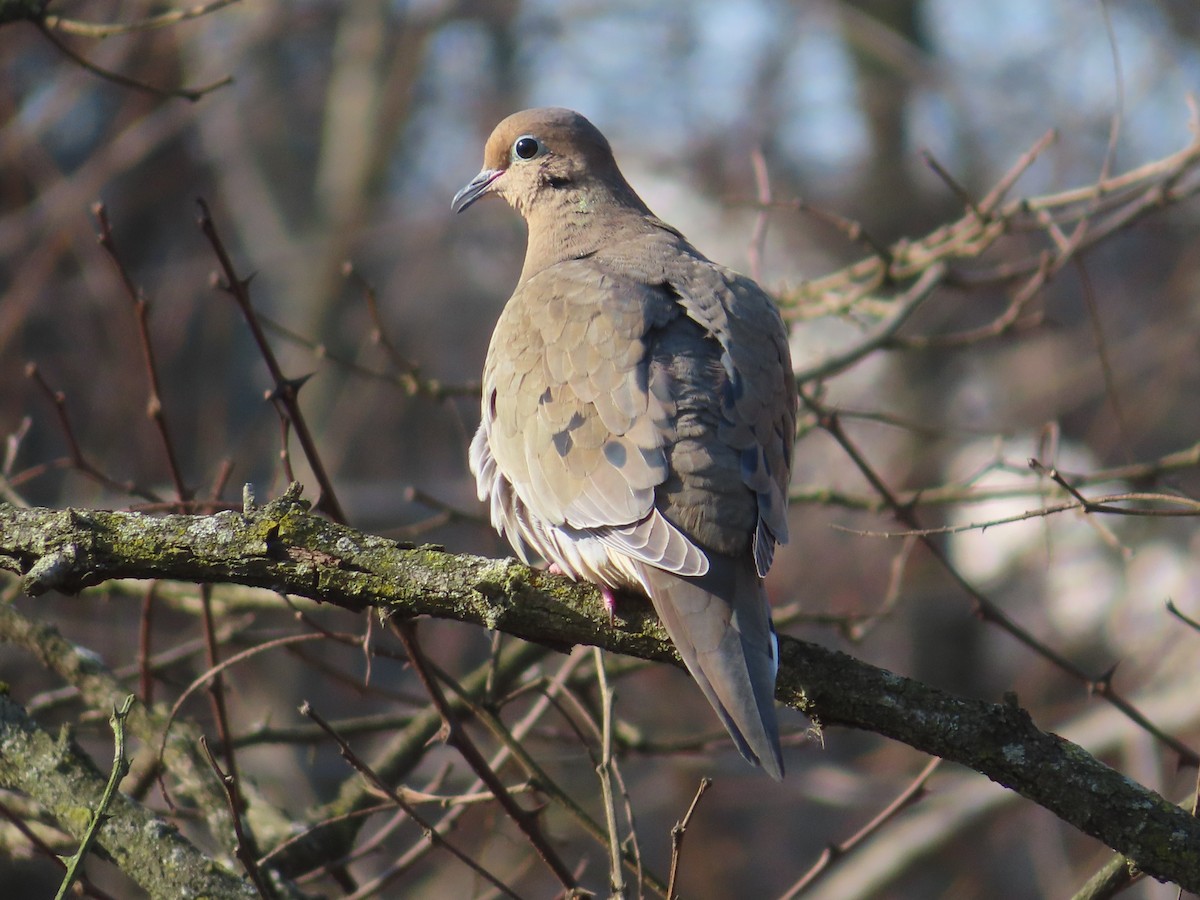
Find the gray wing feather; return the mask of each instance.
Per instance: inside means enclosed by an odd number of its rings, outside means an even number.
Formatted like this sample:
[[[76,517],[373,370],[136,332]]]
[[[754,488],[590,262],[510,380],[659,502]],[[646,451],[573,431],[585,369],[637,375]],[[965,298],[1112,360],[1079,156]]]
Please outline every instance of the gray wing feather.
[[[768,602],[752,561],[711,555],[709,573],[697,578],[682,578],[645,566],[638,567],[643,583],[684,662],[746,759],[760,765],[777,781],[784,775],[774,703],[774,688],[778,662],[777,646],[770,618]]]
[[[506,477],[524,514],[513,501],[493,508],[493,519],[511,539],[527,515],[550,525],[592,532],[605,546],[643,562],[686,575],[699,575],[708,567],[701,549],[655,508],[656,488],[669,476],[666,451],[672,411],[668,399],[649,391],[646,336],[653,328],[682,314],[665,290],[601,274],[594,264],[583,259],[551,268],[519,286],[497,324],[485,369],[484,414],[471,463],[482,495],[493,496],[496,477]],[[522,533],[526,551],[531,548],[555,562],[552,547],[539,546],[527,527]]]

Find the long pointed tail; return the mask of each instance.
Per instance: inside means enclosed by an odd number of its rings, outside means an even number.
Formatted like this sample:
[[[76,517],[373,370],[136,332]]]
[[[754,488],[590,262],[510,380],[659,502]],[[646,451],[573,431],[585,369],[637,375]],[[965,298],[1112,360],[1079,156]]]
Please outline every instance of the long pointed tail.
[[[752,558],[742,560],[710,553],[710,569],[704,576],[685,578],[639,563],[641,579],[684,662],[734,740],[741,754],[750,762],[761,767],[777,781],[784,776],[775,710],[774,693],[778,654],[767,598]]]

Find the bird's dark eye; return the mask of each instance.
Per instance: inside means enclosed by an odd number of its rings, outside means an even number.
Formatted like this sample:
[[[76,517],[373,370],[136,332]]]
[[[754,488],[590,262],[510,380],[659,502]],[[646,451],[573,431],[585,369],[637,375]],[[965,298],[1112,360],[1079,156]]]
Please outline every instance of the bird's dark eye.
[[[538,140],[530,135],[525,135],[518,138],[513,144],[512,153],[515,158],[523,160],[530,160],[540,155],[543,151],[542,146]]]

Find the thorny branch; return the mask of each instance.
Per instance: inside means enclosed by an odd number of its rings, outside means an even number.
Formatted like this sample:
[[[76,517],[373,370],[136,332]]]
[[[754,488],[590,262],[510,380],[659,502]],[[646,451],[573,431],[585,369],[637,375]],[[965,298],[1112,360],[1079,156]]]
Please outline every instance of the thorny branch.
[[[523,638],[565,646],[583,642],[626,654],[680,663],[649,609],[639,607],[611,620],[591,588],[511,562],[449,555],[431,548],[407,549],[312,516],[293,492],[261,509],[209,517],[169,516],[157,519],[134,513],[0,508],[0,565],[22,574],[25,591],[37,595],[51,589],[69,592],[115,577],[152,577],[265,586],[355,609],[376,604],[406,618],[427,614],[477,623]],[[958,698],[827,649],[781,636],[781,665],[776,697],[821,722],[871,730],[973,768],[1018,792],[1134,860],[1146,872],[1193,889],[1200,887],[1200,823],[1185,811],[1120,775],[1069,742],[1039,730],[1012,697],[1003,706]],[[1141,810],[1134,828],[1126,818],[1104,812],[1131,806]]]
[[[855,352],[861,344],[869,349],[963,345],[1000,335],[1019,324],[1028,302],[1077,255],[1161,208],[1200,193],[1200,135],[1177,153],[1117,176],[1104,178],[1092,185],[1040,197],[1003,200],[1020,177],[1055,140],[1051,132],[1038,141],[981,201],[970,203],[960,220],[937,229],[919,240],[901,241],[831,275],[787,287],[777,293],[786,316],[796,319],[849,315],[878,321],[874,332],[847,349],[796,373],[799,382],[829,378],[866,354]],[[938,287],[977,288],[986,286],[1013,286],[1015,290],[1007,310],[990,323],[967,333],[900,336],[897,332],[911,314]],[[976,261],[1008,235],[1046,234],[1049,248],[1015,263],[984,264]],[[769,208],[812,211],[803,201],[773,201]],[[1060,229],[1074,225],[1073,233],[1065,238]],[[856,227],[845,226],[847,233],[858,234]]]
[[[435,549],[398,546],[308,517],[291,496],[270,507],[222,517],[154,519],[111,513],[0,508],[0,566],[22,574],[28,590],[75,589],[116,577],[157,577],[269,586],[356,609],[378,604],[400,615],[428,614],[470,621],[560,647],[582,642],[659,660],[675,660],[653,619],[598,616],[592,592],[509,562],[450,556]],[[1123,176],[1105,176],[1094,186],[1031,200],[1004,201],[1019,177],[1054,138],[1048,134],[982,200],[974,201],[935,161],[929,160],[967,209],[962,219],[919,240],[881,247],[856,223],[826,214],[824,218],[873,249],[875,255],[842,272],[782,292],[790,316],[850,315],[875,323],[849,347],[797,374],[802,383],[821,381],[882,350],[968,344],[1032,322],[1029,304],[1045,284],[1086,249],[1159,207],[1196,194],[1200,144]],[[779,698],[829,724],[869,729],[976,768],[1120,850],[1148,872],[1191,886],[1198,885],[1195,823],[1160,797],[1122,779],[1074,746],[1036,729],[1014,700],[1001,706],[964,701],[800,641],[785,639]],[[1113,502],[1147,492],[1087,499],[1085,487],[1117,481],[1143,481],[1200,465],[1200,444],[1155,460],[1083,474],[1050,473],[1055,487],[947,485],[920,491],[855,495],[818,488],[794,490],[793,501],[895,511],[1013,496],[1061,496],[1070,500],[1034,514],[1070,508],[1128,514]],[[303,379],[288,380],[274,362],[263,331],[268,328],[327,357],[323,346],[264,319],[249,305],[248,280],[238,275],[204,207],[201,225],[221,260],[226,289],[240,305],[271,369],[285,438],[294,430],[317,473],[326,510],[339,519],[342,514],[295,399]],[[908,334],[913,315],[944,288],[1008,287],[1012,298],[1002,314],[981,328],[950,334]],[[331,362],[365,377],[389,378],[407,392],[442,398],[467,389],[428,380],[385,339],[372,290],[364,288],[378,340],[395,372],[378,372],[330,355]],[[89,462],[71,430],[64,399],[31,366],[30,375],[53,402],[71,453],[57,465],[74,468],[117,492],[142,495],[168,509],[178,506],[147,490],[110,478]],[[1015,262],[985,265],[977,262],[985,251],[1012,235],[1045,234],[1046,249]],[[1153,726],[1113,692],[1111,673],[1093,679],[1045,647],[1046,653],[1155,734]],[[536,813],[528,815],[509,798],[513,820],[528,827],[527,834],[565,885],[573,876],[537,834]],[[297,868],[313,844],[297,839],[256,861],[246,847],[247,868],[281,862]],[[150,412],[160,405],[142,299],[121,270],[135,304],[152,382]],[[801,202],[774,201],[760,171],[758,253],[772,208],[809,209]],[[1106,814],[1120,806],[1147,808],[1145,834],[1131,834]],[[439,842],[433,836],[419,841],[396,865],[401,871]],[[209,629],[209,681],[241,660],[241,654],[216,662]],[[361,805],[320,823],[330,831],[374,807]],[[29,473],[13,473],[11,451],[4,465],[3,497]],[[622,849],[623,865],[654,891],[666,888],[640,876],[640,863]],[[9,543],[9,525],[54,541]],[[439,833],[451,827],[466,801],[459,805],[431,827]],[[866,829],[867,834],[911,798],[907,792]],[[243,556],[222,541],[239,533],[250,542]],[[837,420],[816,405],[816,419],[837,436]],[[1048,786],[1037,782],[1039,774],[1066,771],[1069,776]],[[136,542],[110,540],[113,528],[129,528]],[[483,721],[488,710],[463,697],[463,707]],[[186,494],[174,461],[170,463],[177,496]],[[142,538],[166,541],[141,557]],[[494,772],[507,747],[479,769]],[[1184,760],[1195,759],[1188,746],[1173,742]],[[495,780],[488,797],[501,798],[505,787]],[[437,727],[417,732],[422,748]],[[325,855],[320,864],[335,871],[340,862]],[[556,785],[538,784],[540,793],[553,797]],[[367,896],[378,884],[367,884],[352,896]],[[234,742],[223,725],[222,744],[231,749]],[[929,536],[934,530],[913,529],[908,536]]]

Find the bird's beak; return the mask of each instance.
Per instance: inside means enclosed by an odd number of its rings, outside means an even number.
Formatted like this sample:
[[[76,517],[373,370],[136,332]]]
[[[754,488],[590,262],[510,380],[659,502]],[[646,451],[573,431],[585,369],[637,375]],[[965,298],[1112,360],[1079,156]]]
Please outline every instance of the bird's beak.
[[[461,212],[471,205],[488,191],[492,183],[503,173],[504,169],[492,169],[484,168],[474,178],[455,194],[451,206],[452,210],[457,213]]]

